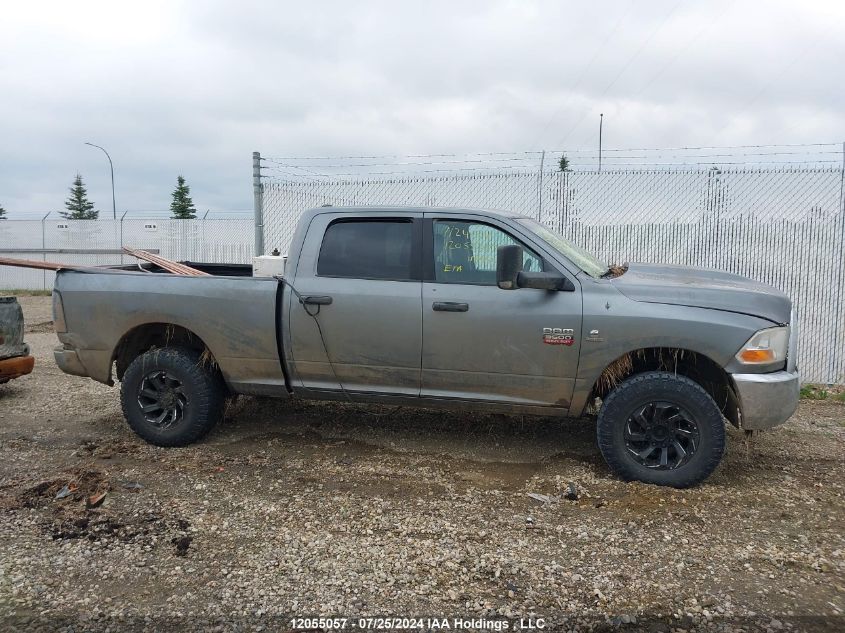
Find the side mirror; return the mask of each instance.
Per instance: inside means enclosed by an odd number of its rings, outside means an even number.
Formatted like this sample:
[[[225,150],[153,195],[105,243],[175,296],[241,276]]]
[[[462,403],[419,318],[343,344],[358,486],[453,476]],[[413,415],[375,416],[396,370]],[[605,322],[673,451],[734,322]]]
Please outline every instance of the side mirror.
[[[519,272],[517,276],[517,287],[522,288],[530,288],[554,291],[566,291],[571,292],[575,290],[574,284],[566,277],[557,272]]]
[[[517,279],[523,268],[523,248],[516,244],[500,246],[497,250],[497,286],[501,289],[512,290],[518,288]]]

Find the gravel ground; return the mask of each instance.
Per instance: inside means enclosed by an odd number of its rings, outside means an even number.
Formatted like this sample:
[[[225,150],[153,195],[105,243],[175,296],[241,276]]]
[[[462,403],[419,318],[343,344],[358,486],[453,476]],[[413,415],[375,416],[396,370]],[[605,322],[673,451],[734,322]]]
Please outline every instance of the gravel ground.
[[[732,428],[724,463],[705,485],[686,492],[618,481],[609,474],[594,443],[592,420],[529,419],[248,399],[232,404],[224,421],[204,443],[184,449],[158,449],[135,438],[121,418],[117,389],[60,373],[52,360],[49,297],[22,298],[36,365],[35,373],[0,387],[0,625],[7,629],[132,630],[290,630],[289,616],[510,618],[510,629],[542,617],[546,630],[751,631],[842,631],[845,606],[845,405],[805,401],[792,421],[749,442]],[[561,496],[560,501],[538,502],[527,493]],[[102,505],[88,509],[85,502],[104,493]],[[54,498],[68,483],[73,490],[63,500]]]

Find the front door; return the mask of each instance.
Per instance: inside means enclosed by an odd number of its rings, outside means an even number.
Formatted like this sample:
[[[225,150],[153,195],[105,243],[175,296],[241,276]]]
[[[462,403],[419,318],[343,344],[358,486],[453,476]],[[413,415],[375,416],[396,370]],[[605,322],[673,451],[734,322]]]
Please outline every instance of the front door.
[[[517,243],[524,247],[524,271],[552,271],[552,266],[538,252],[513,236],[506,226],[490,220],[427,213],[425,231],[431,233],[424,241],[429,272],[422,289],[423,335],[422,396],[567,408],[572,395],[579,357],[582,308],[579,283],[573,279],[577,290],[571,292],[530,289],[502,290],[496,286],[496,255],[498,246]]]
[[[381,214],[377,217],[339,217],[335,214],[327,213],[315,216],[307,232],[294,280],[297,291],[313,304],[303,306],[294,296],[290,303],[289,321],[295,377],[303,388],[335,391],[418,396],[420,389],[420,367],[422,327],[420,266],[421,218],[410,213]]]

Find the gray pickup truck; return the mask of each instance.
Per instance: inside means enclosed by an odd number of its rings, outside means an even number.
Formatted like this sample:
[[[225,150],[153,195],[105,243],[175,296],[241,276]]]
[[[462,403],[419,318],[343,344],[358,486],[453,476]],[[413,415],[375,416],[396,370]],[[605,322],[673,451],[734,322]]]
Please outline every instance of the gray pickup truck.
[[[245,394],[551,416],[577,416],[597,410],[597,443],[611,469],[622,478],[678,487],[692,486],[711,475],[725,450],[725,420],[742,429],[764,429],[786,422],[797,406],[799,386],[791,300],[773,287],[719,271],[650,264],[607,265],[540,223],[517,214],[485,210],[429,208],[326,208],[304,212],[292,241],[283,277],[253,278],[249,266],[191,264],[211,275],[190,277],[165,273],[156,268],[58,272],[53,296],[56,331],[62,344],[54,354],[61,370],[112,385],[114,374],[120,382],[123,413],[135,433],[160,446],[186,445],[204,436],[220,420],[227,396]]]

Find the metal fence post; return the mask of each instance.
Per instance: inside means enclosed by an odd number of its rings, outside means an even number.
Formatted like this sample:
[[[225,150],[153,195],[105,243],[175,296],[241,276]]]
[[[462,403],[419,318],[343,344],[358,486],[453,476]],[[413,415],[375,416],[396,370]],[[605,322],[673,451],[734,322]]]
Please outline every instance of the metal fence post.
[[[118,248],[122,250],[124,243],[124,232],[123,228],[124,224],[124,219],[128,211],[125,211],[122,215],[120,219],[119,230],[119,238],[120,242]],[[122,254],[120,255],[121,265],[125,264],[124,263],[124,255]]]
[[[207,226],[207,217],[210,211],[207,209],[201,220],[201,224],[202,238],[201,242],[204,248],[207,248],[207,243],[206,239],[207,231],[206,232]],[[207,254],[205,259],[201,261],[207,261]]]
[[[263,195],[260,168],[261,157],[259,152],[255,151],[252,155],[253,159],[253,178],[254,200],[255,243],[255,256],[259,256],[264,254],[264,231],[263,208]]]
[[[539,175],[538,184],[538,222],[542,222],[543,194],[543,187],[545,150],[542,150],[541,155]]]
[[[838,281],[834,309],[836,316],[833,322],[837,324],[834,345],[831,354],[831,381],[838,384],[842,382],[845,377],[845,356],[842,351],[842,336],[843,328],[841,324],[845,316],[842,309],[845,280],[845,273],[842,269],[843,263],[843,250],[845,250],[845,141],[842,145],[842,160],[840,178],[839,211],[839,256],[836,268],[838,272]]]
[[[52,213],[48,211],[48,213],[44,215],[41,222],[42,236],[42,260],[46,262],[46,221],[47,217]],[[44,270],[42,277],[43,277],[42,282],[43,289],[46,290],[46,270]]]

